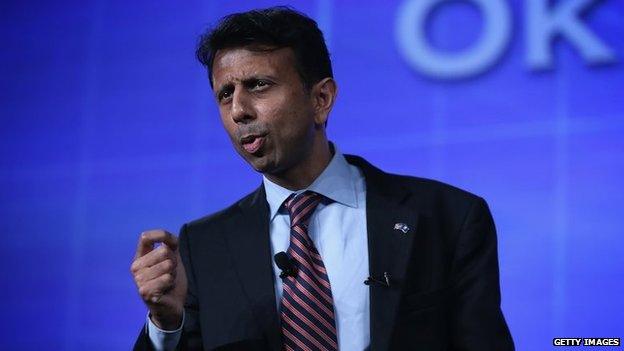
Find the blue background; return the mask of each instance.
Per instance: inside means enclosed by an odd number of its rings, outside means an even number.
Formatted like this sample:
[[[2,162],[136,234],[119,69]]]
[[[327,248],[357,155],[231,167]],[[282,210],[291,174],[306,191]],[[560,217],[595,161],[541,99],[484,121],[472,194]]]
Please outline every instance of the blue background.
[[[0,157],[0,270],[2,314],[0,330],[0,349],[129,350],[146,316],[128,270],[140,231],[163,227],[176,233],[182,223],[222,208],[258,186],[261,178],[234,152],[221,125],[204,70],[194,59],[194,47],[199,33],[226,13],[276,4],[265,0],[248,6],[242,2],[102,1],[4,2],[0,5],[0,98],[1,104]],[[624,337],[624,242],[621,229],[624,212],[624,65],[624,1],[603,0],[587,12],[582,22],[616,54],[616,61],[608,65],[589,65],[565,38],[553,43],[554,68],[535,72],[526,64],[525,1],[509,1],[513,19],[511,38],[503,54],[491,68],[476,77],[445,81],[423,76],[407,64],[397,48],[394,32],[400,1],[356,1],[320,0],[290,3],[317,20],[325,33],[339,86],[338,101],[330,117],[329,134],[343,152],[359,154],[387,171],[436,178],[487,198],[498,226],[503,309],[519,350],[551,350],[553,337]],[[436,11],[427,24],[430,41],[450,53],[470,47],[481,31],[479,11],[466,3],[452,2]]]

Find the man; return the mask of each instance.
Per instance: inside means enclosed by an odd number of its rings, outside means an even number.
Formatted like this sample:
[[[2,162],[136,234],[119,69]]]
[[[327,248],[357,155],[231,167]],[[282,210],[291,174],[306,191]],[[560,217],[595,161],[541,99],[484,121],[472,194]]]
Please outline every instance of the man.
[[[500,309],[496,238],[493,220],[483,199],[436,181],[386,174],[357,156],[343,156],[326,137],[327,118],[335,100],[337,89],[323,36],[313,20],[290,9],[278,7],[226,16],[213,31],[202,37],[196,55],[206,67],[224,126],[239,154],[257,171],[263,174],[263,183],[256,191],[220,212],[184,225],[178,238],[160,229],[142,233],[131,269],[140,294],[150,311],[134,349],[279,350],[513,350],[513,343]]]

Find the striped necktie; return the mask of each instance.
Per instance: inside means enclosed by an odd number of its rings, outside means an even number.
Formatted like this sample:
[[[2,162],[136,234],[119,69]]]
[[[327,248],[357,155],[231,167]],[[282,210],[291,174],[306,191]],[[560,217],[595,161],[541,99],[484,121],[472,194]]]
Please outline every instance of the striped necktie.
[[[324,197],[309,190],[297,196],[293,194],[283,203],[289,212],[291,221],[290,242],[287,254],[297,268],[296,277],[288,276],[283,280],[283,293],[281,301],[281,319],[284,349],[288,351],[293,350],[338,350],[333,302],[329,279],[322,259],[308,234],[308,225],[311,216],[317,206]]]

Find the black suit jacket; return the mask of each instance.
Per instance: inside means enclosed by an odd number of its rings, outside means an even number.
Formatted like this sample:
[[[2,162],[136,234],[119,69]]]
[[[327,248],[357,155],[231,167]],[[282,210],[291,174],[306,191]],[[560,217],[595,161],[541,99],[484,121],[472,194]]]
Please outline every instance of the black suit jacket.
[[[370,285],[370,350],[453,350],[498,351],[515,349],[509,331],[501,311],[496,236],[493,220],[484,199],[436,181],[384,173],[357,156],[346,156],[348,162],[360,168],[365,176],[367,191],[367,223],[370,276],[381,277],[385,271],[391,274],[391,286]],[[183,225],[180,235],[180,251],[189,282],[185,321],[179,350],[281,350],[280,321],[277,312],[269,234],[269,210],[263,186],[223,211]],[[151,350],[151,344],[143,326],[134,350]],[[396,223],[404,223],[410,228],[407,233],[394,229]]]

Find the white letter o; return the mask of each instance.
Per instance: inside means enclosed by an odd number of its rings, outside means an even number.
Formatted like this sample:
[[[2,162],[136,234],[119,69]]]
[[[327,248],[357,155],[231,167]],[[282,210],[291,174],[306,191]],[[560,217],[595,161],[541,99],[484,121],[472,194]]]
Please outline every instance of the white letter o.
[[[448,0],[407,0],[399,8],[395,31],[396,38],[399,50],[410,66],[427,75],[435,78],[450,79],[463,78],[475,75],[484,71],[500,56],[508,41],[511,27],[511,19],[508,7],[503,0],[471,0],[483,15],[484,21],[484,28],[477,42],[463,52],[450,54],[440,52],[431,47],[427,41],[425,30],[426,17],[437,4]]]

